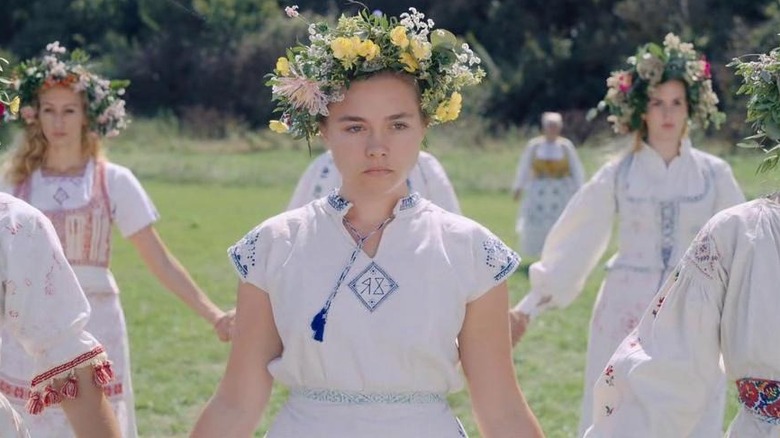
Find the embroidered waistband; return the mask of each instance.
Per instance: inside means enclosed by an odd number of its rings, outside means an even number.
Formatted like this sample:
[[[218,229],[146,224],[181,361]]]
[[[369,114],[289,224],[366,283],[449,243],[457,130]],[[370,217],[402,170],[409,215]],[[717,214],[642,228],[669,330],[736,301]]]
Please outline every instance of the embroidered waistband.
[[[736,381],[740,403],[756,417],[760,420],[767,423],[775,425],[780,425],[780,381],[745,378]]]
[[[327,389],[295,388],[290,390],[291,397],[300,397],[321,402],[344,404],[415,404],[442,403],[446,402],[446,397],[444,394],[429,392],[376,392],[346,391]]]

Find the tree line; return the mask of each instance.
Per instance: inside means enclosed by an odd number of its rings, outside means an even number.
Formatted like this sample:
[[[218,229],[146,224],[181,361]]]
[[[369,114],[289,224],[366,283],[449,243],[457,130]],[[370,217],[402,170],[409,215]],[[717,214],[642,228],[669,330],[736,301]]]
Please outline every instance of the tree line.
[[[347,0],[297,0],[306,21],[334,20],[342,13],[353,13],[364,6],[398,16],[412,5],[441,26],[464,38],[483,59],[488,76],[485,84],[468,96],[471,115],[483,118],[494,129],[536,121],[543,110],[561,110],[576,135],[586,136],[595,125],[584,120],[588,110],[596,105],[605,92],[605,78],[641,45],[649,41],[660,42],[668,31],[694,43],[712,63],[714,85],[721,98],[721,107],[729,116],[724,133],[736,137],[743,133],[744,105],[734,94],[738,82],[726,65],[734,56],[765,51],[780,44],[780,6],[773,0],[494,0],[365,0],[361,3]],[[97,68],[112,77],[129,79],[128,106],[135,115],[171,114],[199,135],[218,137],[237,127],[256,128],[264,126],[271,117],[274,106],[263,80],[285,48],[307,37],[305,20],[286,18],[283,8],[292,4],[272,0],[5,0],[0,20],[0,56],[16,61],[37,55],[48,42],[58,40],[68,48],[84,47],[98,63]]]

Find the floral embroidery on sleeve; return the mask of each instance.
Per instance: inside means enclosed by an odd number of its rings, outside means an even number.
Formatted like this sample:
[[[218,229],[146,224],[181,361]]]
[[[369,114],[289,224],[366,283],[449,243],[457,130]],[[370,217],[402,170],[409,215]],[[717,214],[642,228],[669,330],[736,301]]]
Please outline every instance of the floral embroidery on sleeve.
[[[519,264],[519,256],[502,242],[496,238],[490,238],[483,242],[483,248],[486,254],[486,265],[494,270],[493,280],[500,281],[515,269]]]
[[[246,279],[250,268],[256,265],[256,246],[259,239],[259,230],[255,229],[247,234],[236,244],[229,248],[228,253],[236,268],[242,277],[242,278]]]
[[[710,234],[707,230],[702,230],[692,243],[685,255],[686,264],[691,264],[700,272],[709,279],[715,279],[717,270],[717,265],[720,261],[720,257],[715,244]]]

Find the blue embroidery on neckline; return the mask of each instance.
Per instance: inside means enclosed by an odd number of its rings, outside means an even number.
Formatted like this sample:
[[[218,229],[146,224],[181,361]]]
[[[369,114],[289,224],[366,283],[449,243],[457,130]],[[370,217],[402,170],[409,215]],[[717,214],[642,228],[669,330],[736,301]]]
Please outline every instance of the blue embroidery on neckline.
[[[350,204],[350,202],[339,194],[337,188],[327,196],[327,201],[336,211],[340,212],[347,208]],[[407,196],[403,197],[400,201],[399,211],[402,211],[410,209],[418,205],[422,199],[418,192],[414,192]]]
[[[398,289],[398,285],[382,268],[372,261],[363,271],[353,278],[348,285],[349,287],[366,307],[372,312],[391,294]]]

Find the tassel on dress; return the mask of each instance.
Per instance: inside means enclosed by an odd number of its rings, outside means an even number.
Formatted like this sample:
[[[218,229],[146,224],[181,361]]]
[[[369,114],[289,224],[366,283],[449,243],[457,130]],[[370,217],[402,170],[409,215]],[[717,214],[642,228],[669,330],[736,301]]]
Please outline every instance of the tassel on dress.
[[[26,407],[29,414],[35,415],[40,414],[44,409],[44,403],[39,392],[33,392],[28,400]]]
[[[109,383],[113,378],[113,372],[110,361],[106,361],[101,364],[95,366],[93,378],[95,383],[100,386],[103,386]]]
[[[43,401],[44,406],[47,407],[58,404],[62,401],[62,397],[60,393],[51,384],[47,384],[44,390]]]
[[[73,399],[77,398],[78,394],[78,382],[74,374],[71,374],[68,378],[66,382],[61,389],[61,393],[63,397],[69,399]]]
[[[313,338],[319,342],[323,342],[324,337],[324,333],[325,327],[327,320],[328,307],[324,306],[314,317],[310,325],[311,328],[314,332]]]

